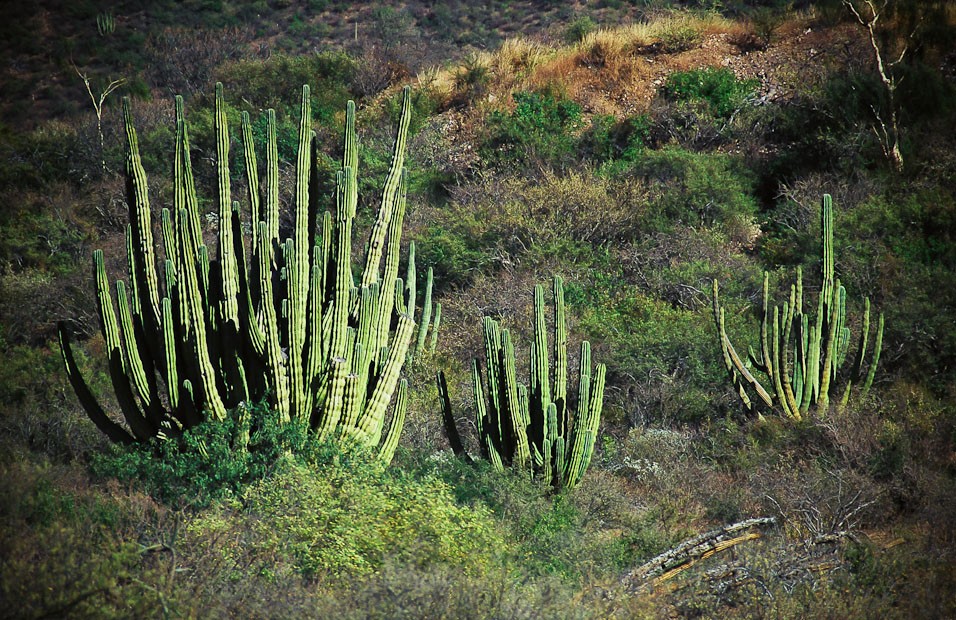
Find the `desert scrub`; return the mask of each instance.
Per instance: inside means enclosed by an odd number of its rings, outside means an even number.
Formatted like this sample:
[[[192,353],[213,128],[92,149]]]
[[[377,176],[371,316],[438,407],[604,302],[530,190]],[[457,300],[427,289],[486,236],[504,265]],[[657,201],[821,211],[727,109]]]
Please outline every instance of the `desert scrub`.
[[[373,573],[390,560],[421,568],[441,565],[457,567],[471,574],[480,574],[498,563],[496,556],[505,545],[487,507],[458,507],[449,485],[433,477],[418,479],[385,468],[358,453],[335,453],[323,464],[308,466],[296,464],[271,479],[250,487],[240,500],[228,502],[194,520],[189,527],[190,535],[198,544],[214,539],[236,541],[221,548],[225,557],[245,553],[242,548],[251,543],[263,553],[283,556],[304,576],[317,579],[334,579]]]
[[[25,459],[14,463],[0,465],[0,551],[4,559],[0,564],[0,599],[8,601],[2,617],[94,617],[99,618],[156,617],[162,607],[162,594],[152,586],[162,581],[162,576],[143,560],[140,539],[151,536],[163,510],[142,494],[125,492],[115,487],[108,492],[89,484],[80,468],[31,463]]]
[[[755,195],[755,176],[741,159],[722,153],[700,153],[677,147],[667,147],[656,151],[649,151],[637,161],[627,176],[643,181],[650,196],[645,207],[647,214],[642,227],[645,232],[670,231],[682,225],[715,228],[723,232],[731,244],[748,246],[757,234],[756,219],[758,205]]]

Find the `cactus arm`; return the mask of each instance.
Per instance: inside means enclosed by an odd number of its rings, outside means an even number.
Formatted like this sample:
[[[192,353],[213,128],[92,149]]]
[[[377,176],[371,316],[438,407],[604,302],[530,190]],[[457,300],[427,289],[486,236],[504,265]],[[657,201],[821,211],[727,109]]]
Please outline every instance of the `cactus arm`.
[[[402,183],[405,149],[411,113],[411,91],[409,86],[403,88],[401,112],[397,134],[395,140],[391,165],[386,180],[382,195],[381,206],[371,232],[362,283],[363,287],[378,279],[380,265],[384,249],[385,238],[389,222],[393,215],[396,196]]]
[[[752,408],[752,402],[747,394],[744,383],[740,380],[741,376],[746,384],[756,391],[759,397],[768,408],[773,408],[773,400],[771,396],[743,363],[732,344],[726,332],[724,310],[719,304],[718,283],[714,279],[713,284],[713,309],[717,326],[719,340],[726,368],[737,391],[748,410]]]
[[[271,269],[273,248],[271,244],[263,243],[259,257],[259,265],[260,285],[263,295],[263,301],[261,305],[263,330],[268,360],[267,367],[271,375],[269,380],[279,415],[280,422],[285,423],[289,422],[291,418],[291,407],[288,383],[283,353],[280,346],[278,318],[274,303]],[[260,238],[267,239],[269,234],[267,222],[259,222]]]
[[[823,354],[823,361],[820,373],[820,393],[818,401],[818,408],[824,413],[829,405],[829,393],[832,376],[832,369],[836,359],[836,352],[838,337],[838,327],[840,309],[838,303],[833,303],[832,309],[829,319],[829,330],[827,336],[827,340]],[[840,288],[839,281],[836,281],[836,289]]]
[[[143,359],[149,359],[148,355],[137,340],[133,325],[133,320],[126,292],[125,283],[119,279],[116,284],[117,303],[121,329],[126,373],[132,380],[132,385],[137,396],[145,409],[150,409],[150,403],[155,401],[154,395],[155,386],[150,384],[147,373],[143,363]]]
[[[588,431],[590,419],[590,412],[594,411],[592,400],[598,395],[592,392],[592,387],[596,388],[597,382],[592,386],[591,375],[590,345],[588,341],[582,341],[580,352],[579,379],[578,393],[579,397],[576,419],[571,431],[570,455],[565,465],[566,469],[563,473],[565,486],[573,487],[579,474],[587,467],[586,460],[590,460],[590,448],[588,444]]]
[[[407,174],[402,174],[399,190],[395,198],[396,203],[393,215],[389,222],[388,243],[383,280],[379,290],[380,297],[379,304],[379,322],[375,331],[376,336],[375,347],[378,349],[386,345],[392,316],[395,311],[396,300],[401,301],[401,294],[396,299],[396,286],[389,284],[401,282],[398,276],[400,264],[400,245],[403,225],[406,209]],[[414,243],[409,243],[409,250],[410,258],[414,250]],[[399,309],[398,314],[404,313],[405,309]],[[409,263],[413,262],[409,257]]]
[[[143,414],[136,403],[123,358],[123,349],[118,326],[109,289],[102,250],[97,250],[93,252],[97,297],[98,313],[100,317],[103,337],[107,348],[111,381],[119,404],[125,419],[137,440],[144,440],[154,436],[157,430]]]
[[[596,370],[587,418],[583,424],[584,442],[580,461],[573,477],[566,482],[567,488],[573,488],[580,482],[590,463],[592,457],[603,406],[604,389],[606,380],[606,368],[604,364],[599,364]]]
[[[501,361],[503,369],[504,384],[503,415],[507,415],[508,419],[502,425],[507,425],[510,431],[513,450],[512,462],[520,469],[531,468],[531,455],[527,428],[523,421],[522,409],[519,397],[519,388],[516,374],[515,353],[509,330],[504,328],[501,333]]]
[[[290,257],[286,260],[289,282],[288,362],[290,370],[290,388],[293,399],[293,417],[301,419],[308,415],[306,393],[309,388],[305,384],[304,359],[309,289],[311,281],[310,262],[312,257],[309,209],[309,187],[311,167],[312,141],[310,88],[303,85],[301,98],[299,136],[297,152],[295,190],[295,222],[292,242],[289,246],[292,251]]]
[[[191,164],[190,147],[182,97],[177,96],[175,102],[176,125],[177,129],[176,150],[174,166],[174,216],[176,220],[176,231],[185,230],[185,237],[178,242],[187,244],[191,247],[194,261],[201,261],[203,243],[198,202],[195,187],[195,182]],[[208,265],[201,265],[198,274],[201,285],[200,289],[205,303],[205,296],[208,289]],[[182,260],[178,247],[176,253],[178,261]],[[184,224],[181,228],[179,218],[185,218]]]
[[[123,106],[124,125],[127,138],[128,151],[126,163],[127,181],[127,200],[129,207],[129,234],[133,242],[129,246],[132,251],[130,258],[132,270],[131,281],[136,281],[132,291],[137,295],[136,309],[142,320],[145,333],[143,345],[147,347],[152,358],[158,359],[161,354],[159,347],[161,340],[159,289],[152,229],[152,220],[149,201],[147,177],[140,157],[136,132],[133,125],[129,99],[124,97]]]
[[[433,268],[429,267],[427,271],[426,286],[420,323],[418,330],[417,341],[415,351],[415,356],[420,356],[424,353],[427,333],[431,322],[432,308],[433,278]]]
[[[557,408],[557,435],[563,435],[568,425],[567,387],[568,377],[568,362],[567,349],[568,341],[566,311],[565,312],[563,281],[558,275],[553,278],[554,326],[554,387],[552,398]]]
[[[769,379],[773,382],[775,373],[772,354],[769,344],[770,319],[769,314],[769,272],[764,271],[762,298],[761,344],[761,358],[759,361],[755,360],[755,365],[767,374]]]
[[[380,441],[385,412],[399,379],[401,369],[406,357],[415,325],[411,317],[407,314],[399,315],[398,324],[394,337],[394,341],[377,383],[370,397],[364,413],[358,424],[359,431],[374,445]]]
[[[69,330],[65,323],[61,321],[56,324],[61,352],[66,370],[67,376],[81,404],[95,426],[109,438],[114,443],[130,444],[134,442],[134,437],[127,432],[124,428],[110,419],[100,405],[84,380],[75,360],[71,347]]]
[[[192,328],[191,341],[193,352],[192,356],[197,365],[198,374],[195,378],[200,384],[192,387],[198,388],[201,395],[201,403],[208,408],[214,420],[221,421],[226,418],[226,408],[217,389],[216,373],[210,357],[210,349],[206,334],[206,318],[201,296],[196,265],[190,244],[184,242],[179,249],[185,267],[181,271],[181,296],[185,301],[185,313]],[[180,241],[187,239],[187,231],[180,229]],[[186,217],[180,217],[180,223],[185,225]]]
[[[258,163],[255,148],[253,133],[249,114],[245,110],[241,114],[241,132],[248,193],[250,208],[251,236],[251,251],[253,255],[257,255],[259,248],[259,238],[258,225],[261,215],[261,199],[259,181]]]
[[[409,250],[406,271],[406,276],[404,281],[405,287],[405,306],[410,314],[413,314],[417,304],[417,276],[416,253],[416,246],[413,240],[409,245]]]
[[[382,443],[379,453],[379,460],[386,464],[390,463],[393,458],[399,443],[401,431],[403,427],[407,412],[409,399],[408,394],[408,384],[405,379],[401,379],[399,383],[394,411],[389,427],[388,431]]]
[[[541,423],[541,428],[533,429],[531,434],[539,444],[544,432],[544,424],[547,408],[551,402],[550,381],[549,371],[550,367],[543,286],[537,284],[534,288],[534,339],[532,347],[530,377],[532,405],[528,408],[533,418],[537,417]]]
[[[858,381],[863,376],[862,370],[869,342],[868,341],[870,326],[870,302],[869,298],[865,298],[864,303],[864,312],[862,320],[861,331],[853,366],[852,375],[854,381]]]
[[[868,392],[872,385],[879,362],[882,344],[884,329],[884,317],[882,312],[879,317],[875,338],[872,357],[867,375],[861,390],[861,394],[864,395]]]

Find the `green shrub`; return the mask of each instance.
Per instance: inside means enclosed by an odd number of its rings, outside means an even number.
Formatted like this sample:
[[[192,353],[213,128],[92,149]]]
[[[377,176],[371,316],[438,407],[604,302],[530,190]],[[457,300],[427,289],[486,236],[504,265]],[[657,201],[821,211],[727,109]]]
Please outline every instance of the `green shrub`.
[[[755,90],[758,84],[756,80],[738,80],[730,69],[708,67],[684,72],[674,72],[669,75],[662,89],[664,96],[672,101],[701,101],[706,103],[714,115],[721,118],[729,118]]]
[[[569,304],[575,298],[589,300],[589,306],[577,312],[580,317],[580,329],[592,342],[595,357],[606,361],[608,368],[608,398],[612,401],[617,396],[628,395],[627,408],[641,420],[692,422],[707,419],[716,410],[723,394],[724,373],[708,343],[712,319],[707,309],[691,312],[674,308],[670,304],[646,297],[634,287],[619,286],[608,290],[604,279],[592,273],[592,279],[578,295],[567,294]],[[615,386],[626,388],[624,392],[615,393]]]
[[[596,163],[633,162],[642,154],[650,141],[651,133],[651,119],[645,114],[619,119],[611,115],[594,114],[591,119],[591,126],[582,134],[578,151]]]
[[[295,454],[297,459],[308,459],[331,448],[317,443],[311,436],[306,425],[297,423],[280,424],[276,414],[269,412],[264,405],[252,405],[247,412],[235,411],[231,417],[223,422],[207,421],[175,438],[169,439],[153,439],[146,443],[128,446],[111,444],[108,453],[91,454],[91,470],[100,477],[112,477],[124,482],[134,482],[155,498],[168,504],[204,507],[216,500],[240,494],[246,485],[282,470],[288,465],[286,453]],[[249,428],[249,418],[263,421],[258,428]]]
[[[752,240],[757,212],[753,174],[739,158],[720,153],[699,153],[673,147],[668,147],[657,151],[650,151],[637,161],[631,173],[644,178],[652,195],[648,209],[651,220],[644,223],[651,230],[671,230],[677,225],[716,227],[724,231],[729,240],[747,246]]]
[[[297,114],[297,98],[293,95],[300,91],[303,84],[311,84],[312,113],[315,120],[325,125],[334,124],[335,115],[344,109],[346,101],[354,96],[351,90],[351,78],[356,62],[344,52],[325,52],[317,54],[298,56],[277,55],[267,59],[242,60],[222,67],[217,74],[217,80],[222,82],[235,101],[244,100],[250,102],[256,110],[271,108],[276,109],[277,115],[293,116]]]
[[[480,506],[458,507],[449,487],[435,477],[415,479],[356,454],[333,453],[317,466],[295,465],[278,475],[250,487],[239,501],[203,515],[190,524],[190,536],[215,540],[219,534],[237,530],[245,532],[244,540],[225,545],[221,552],[226,556],[243,554],[243,547],[251,543],[261,552],[291,559],[297,571],[309,578],[346,579],[379,571],[389,560],[410,567],[451,566],[477,576],[498,563],[496,556],[505,545],[487,509]]]
[[[24,460],[0,466],[0,545],[5,559],[0,564],[0,598],[9,602],[4,617],[91,617],[101,618],[156,617],[163,612],[162,594],[149,585],[163,580],[144,559],[137,535],[148,536],[157,517],[157,507],[144,498],[114,488],[110,494],[91,487],[74,469],[32,464]]]
[[[698,47],[701,43],[703,37],[700,31],[691,25],[676,22],[660,33],[659,40],[662,51],[666,53],[677,53],[689,50]]]
[[[593,32],[597,29],[597,24],[588,16],[581,16],[576,19],[567,26],[564,32],[564,38],[566,42],[571,44],[579,42],[585,38],[589,34]]]
[[[513,161],[560,163],[573,153],[576,141],[575,133],[581,124],[581,107],[572,101],[562,98],[550,92],[530,92],[524,91],[513,94],[516,107],[510,114],[499,111],[492,112],[488,119],[488,128],[481,147],[482,154],[493,163]]]

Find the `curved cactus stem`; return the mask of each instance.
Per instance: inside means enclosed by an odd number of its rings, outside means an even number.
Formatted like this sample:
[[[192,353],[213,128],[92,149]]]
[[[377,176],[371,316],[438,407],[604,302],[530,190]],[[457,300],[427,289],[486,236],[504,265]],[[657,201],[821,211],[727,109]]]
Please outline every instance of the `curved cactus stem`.
[[[394,340],[379,378],[369,399],[364,412],[357,425],[358,430],[366,437],[368,442],[373,445],[378,443],[381,436],[384,419],[385,411],[397,384],[401,368],[404,364],[415,325],[411,317],[406,314],[399,316],[399,322],[395,333]]]
[[[403,427],[407,412],[409,399],[408,394],[408,382],[403,378],[399,383],[396,399],[396,403],[388,431],[384,439],[379,452],[379,460],[387,464],[391,462],[398,446],[401,432]]]
[[[753,405],[746,391],[746,386],[750,386],[757,394],[765,405],[769,408],[773,408],[773,398],[745,366],[733,346],[726,332],[724,310],[719,304],[718,282],[713,280],[713,309],[718,332],[718,336],[726,368],[743,402],[748,410],[753,409]]]
[[[370,234],[365,267],[361,285],[366,286],[378,280],[386,235],[402,182],[404,163],[404,155],[411,113],[411,89],[407,85],[403,90],[401,111],[398,129],[394,145],[391,166],[385,182],[379,212]],[[357,152],[348,164],[354,168],[357,164]]]
[[[94,423],[96,427],[115,443],[130,444],[136,440],[124,428],[110,419],[99,404],[83,378],[77,365],[71,348],[69,330],[65,323],[61,321],[57,323],[57,329],[61,352],[69,381],[86,413]]]
[[[420,356],[424,353],[425,349],[427,333],[431,322],[432,308],[433,279],[433,268],[429,267],[427,273],[425,295],[423,302],[422,313],[418,329],[417,340],[415,350],[415,355]]]
[[[884,317],[882,313],[879,316],[872,357],[867,375],[861,390],[861,395],[865,395],[871,388],[880,359],[884,329]]]

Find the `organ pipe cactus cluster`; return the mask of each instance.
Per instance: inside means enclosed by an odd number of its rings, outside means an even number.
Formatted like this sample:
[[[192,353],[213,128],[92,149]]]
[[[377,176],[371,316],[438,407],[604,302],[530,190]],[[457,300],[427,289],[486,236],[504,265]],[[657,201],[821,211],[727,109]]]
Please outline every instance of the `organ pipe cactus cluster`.
[[[837,373],[847,360],[851,335],[846,316],[846,290],[835,276],[832,201],[830,195],[824,195],[821,208],[822,231],[821,282],[815,317],[804,311],[804,292],[802,270],[798,267],[795,282],[790,289],[789,300],[771,309],[769,303],[769,273],[764,275],[759,355],[751,348],[749,354],[750,368],[739,356],[726,333],[724,308],[720,305],[717,280],[713,281],[713,309],[723,359],[731,379],[745,407],[752,411],[774,410],[792,419],[800,420],[812,410],[818,413],[826,413],[837,382]],[[862,383],[860,393],[870,390],[879,361],[885,319],[880,313],[869,363],[865,363],[869,345],[870,319],[870,301],[865,298],[861,329],[851,370],[839,402],[841,408],[848,400],[853,386]],[[766,386],[751,372],[751,367],[766,376]]]
[[[415,335],[414,262],[405,281],[398,277],[401,233],[406,201],[406,176],[403,165],[410,110],[410,92],[405,89],[400,122],[378,214],[368,241],[363,271],[353,278],[352,247],[356,213],[358,152],[354,103],[347,105],[343,161],[335,180],[334,211],[318,215],[318,174],[308,86],[303,86],[293,201],[294,227],[289,238],[279,238],[279,169],[274,111],[269,109],[263,184],[248,114],[243,114],[241,131],[250,217],[246,240],[239,203],[232,199],[229,170],[229,136],[221,84],[216,86],[215,122],[219,217],[217,246],[210,250],[203,238],[182,98],[177,97],[173,205],[161,210],[162,252],[157,248],[146,180],[128,100],[123,105],[129,151],[126,168],[130,222],[127,231],[128,282],[116,281],[116,313],[102,250],[94,251],[93,262],[99,312],[113,386],[126,426],[112,421],[79,374],[65,325],[59,327],[62,351],[70,381],[93,422],[115,442],[129,442],[174,436],[206,419],[223,421],[230,411],[243,412],[242,402],[268,401],[282,422],[305,421],[319,438],[344,437],[375,449],[386,463],[395,450],[407,406],[407,384],[399,375]],[[390,424],[386,425],[387,407],[398,392]]]
[[[534,339],[530,352],[530,380],[528,386],[517,382],[514,347],[509,332],[488,316],[483,319],[485,355],[485,370],[483,375],[478,360],[474,360],[472,373],[476,425],[481,454],[499,470],[509,465],[527,471],[555,489],[574,487],[581,479],[591,459],[602,408],[606,368],[599,363],[592,378],[590,345],[586,340],[581,344],[577,396],[574,408],[568,397],[568,341],[562,280],[555,276],[553,284],[554,325],[552,334],[553,358],[549,353],[543,286],[537,285],[534,290]],[[465,451],[452,414],[445,375],[440,372],[438,376],[439,391],[447,435],[456,454],[464,455]]]

